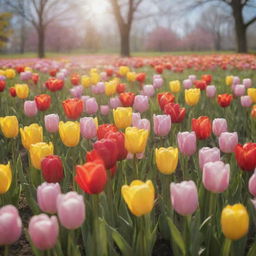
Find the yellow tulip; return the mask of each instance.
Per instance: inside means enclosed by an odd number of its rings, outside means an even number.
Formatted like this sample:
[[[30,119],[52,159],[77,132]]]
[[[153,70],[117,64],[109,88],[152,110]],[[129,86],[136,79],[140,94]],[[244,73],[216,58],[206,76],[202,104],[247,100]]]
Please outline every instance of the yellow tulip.
[[[119,130],[120,129],[126,128],[130,126],[131,126],[132,120],[132,108],[130,107],[119,107],[115,109],[113,109],[113,115],[115,124]]]
[[[31,162],[34,168],[39,169],[41,169],[41,162],[45,156],[53,155],[53,151],[54,151],[53,145],[51,142],[48,144],[44,142],[38,142],[40,143],[33,144],[31,145],[29,150]]]
[[[233,82],[233,76],[226,76],[225,80],[226,84],[226,85],[231,86]]]
[[[185,101],[187,105],[192,106],[196,105],[198,102],[199,101],[201,92],[200,89],[196,88],[194,89],[186,89],[185,92]]]
[[[43,140],[43,131],[42,127],[35,123],[28,126],[23,127],[25,128],[20,128],[20,132],[21,136],[22,144],[28,151],[31,145],[36,143],[44,141]]]
[[[130,70],[128,66],[120,66],[119,71],[120,75],[125,76]]]
[[[14,78],[16,75],[16,73],[14,69],[6,69],[5,72],[5,76],[10,79]]]
[[[70,147],[74,147],[79,144],[80,138],[80,126],[78,122],[69,121],[64,123],[64,122],[61,121],[59,124],[59,133],[62,141],[65,146]]]
[[[126,75],[127,80],[130,82],[134,82],[136,79],[136,73],[134,72],[128,72]]]
[[[174,93],[178,93],[180,90],[181,84],[180,86],[180,81],[178,80],[174,80],[176,81],[170,81],[169,84],[170,90]]]
[[[178,162],[178,149],[176,148],[170,147],[166,148],[162,147],[158,149],[156,147],[155,152],[155,154],[157,167],[160,172],[164,174],[172,174],[176,170]]]
[[[90,87],[91,83],[91,78],[89,76],[83,75],[81,78],[81,84],[82,84],[84,88]]]
[[[15,88],[16,94],[18,98],[23,99],[27,98],[29,93],[29,88],[27,84],[15,84]]]
[[[100,75],[97,73],[95,72],[91,74],[90,78],[91,84],[97,84],[100,80]]]
[[[117,83],[114,81],[109,81],[111,82],[106,82],[105,85],[105,92],[106,96],[110,96],[115,94],[116,93]]]
[[[9,190],[12,180],[12,173],[11,168],[9,163],[6,165],[0,164],[0,194],[4,194],[5,193]]]
[[[133,154],[139,153],[143,153],[145,150],[149,133],[148,130],[140,129],[139,129],[135,127],[127,127],[125,131],[125,147],[127,150],[129,152]]]
[[[25,67],[24,71],[28,72],[32,72],[33,71],[31,67]]]
[[[90,71],[90,75],[92,75],[94,73],[98,73],[98,72],[97,68],[91,68]]]
[[[151,180],[147,180],[146,182],[143,182],[139,180],[135,180],[131,182],[130,186],[126,185],[123,185],[121,191],[123,197],[130,211],[136,216],[141,216],[146,214],[152,211],[154,204],[155,191]]]
[[[5,76],[5,71],[1,69],[0,70],[0,75]]]
[[[251,97],[253,103],[256,103],[256,88],[248,88],[247,91],[248,96],[250,96],[250,99]]]
[[[0,118],[0,125],[2,132],[6,138],[13,138],[17,136],[19,131],[19,124],[16,116],[6,116],[2,118]]]
[[[245,235],[247,234],[249,226],[249,216],[247,211],[245,207],[241,204],[236,204],[232,206],[230,205],[226,206],[222,211],[221,216],[221,223],[222,231],[226,237],[232,240],[237,240],[241,238]]]

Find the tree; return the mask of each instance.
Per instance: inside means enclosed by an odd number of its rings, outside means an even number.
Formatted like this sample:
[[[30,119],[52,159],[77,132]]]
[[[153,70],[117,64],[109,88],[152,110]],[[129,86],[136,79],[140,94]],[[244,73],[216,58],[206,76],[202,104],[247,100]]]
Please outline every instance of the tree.
[[[60,20],[64,20],[70,18],[70,13],[71,15],[70,9],[78,7],[78,1],[72,1],[50,0],[3,0],[4,3],[9,7],[11,11],[21,16],[35,28],[37,33],[38,39],[37,53],[39,58],[45,58],[45,37],[46,29],[53,21]]]
[[[11,36],[12,32],[12,31],[10,27],[10,20],[12,16],[11,13],[5,12],[4,13],[0,13],[0,49],[4,47],[8,41],[10,36]]]

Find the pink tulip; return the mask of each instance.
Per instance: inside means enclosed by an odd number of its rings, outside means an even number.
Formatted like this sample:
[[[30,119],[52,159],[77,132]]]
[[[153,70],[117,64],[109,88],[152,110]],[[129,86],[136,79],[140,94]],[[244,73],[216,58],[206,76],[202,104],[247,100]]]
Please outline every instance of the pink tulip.
[[[238,137],[237,132],[230,133],[228,132],[222,132],[218,139],[219,145],[220,150],[225,153],[233,153],[235,148],[238,143]]]
[[[153,96],[155,92],[155,90],[153,86],[154,85],[144,85],[143,87],[142,94],[149,97]]]
[[[34,100],[32,101],[25,101],[24,104],[24,114],[29,117],[33,117],[36,116],[38,111],[37,106],[35,101]]]
[[[240,82],[240,78],[238,76],[234,76],[233,79],[233,85],[239,84]]]
[[[245,86],[242,84],[237,84],[233,87],[233,91],[234,95],[238,97],[244,95],[245,93]]]
[[[50,217],[45,214],[39,214],[41,215],[36,215],[31,218],[29,222],[28,232],[33,243],[35,247],[41,250],[45,250],[50,249],[54,247],[57,241],[59,230],[58,222],[56,216],[54,216]]]
[[[56,74],[56,78],[62,80],[66,79],[65,78],[65,74],[63,72],[59,72]]]
[[[194,213],[198,207],[199,203],[198,202],[198,195],[197,188],[194,182],[195,181],[189,180],[191,181],[184,181],[180,183],[174,183],[172,182],[170,186],[171,198],[172,205],[175,211],[181,215],[185,216],[190,215]]]
[[[140,113],[132,113],[132,126],[137,127],[138,122],[141,120],[141,117]]]
[[[196,151],[197,146],[196,145],[196,136],[195,132],[179,132],[177,136],[178,144],[179,149],[181,153],[187,156],[189,156],[193,155]]]
[[[58,195],[57,200],[57,209],[58,215],[60,222],[65,228],[70,229],[75,229],[81,226],[85,219],[85,206],[83,196],[78,194],[78,193],[72,191],[65,194],[62,194]]]
[[[83,92],[84,89],[82,85],[78,85],[80,86],[76,86],[71,89],[70,90],[71,95],[76,98],[80,98],[82,96]]]
[[[253,204],[255,211],[256,209],[256,198],[252,199],[251,200],[252,205]]]
[[[230,174],[230,168],[229,164],[225,164],[221,161],[218,161],[214,162],[208,162],[204,165],[203,170],[203,176],[202,178],[204,186],[206,189],[214,193],[220,193],[224,192],[227,188],[229,184]]]
[[[56,206],[57,201],[57,197],[61,192],[61,191],[59,183],[51,183],[43,182],[37,189],[37,201],[40,209],[44,212],[48,213],[53,214],[57,212],[57,204]]]
[[[256,194],[256,169],[251,177],[250,177],[248,185],[249,191],[255,198]]]
[[[80,119],[80,126],[81,134],[84,138],[89,139],[95,138],[97,135],[97,127],[93,118],[91,117],[84,117]]]
[[[203,170],[204,164],[208,162],[211,162],[220,161],[220,150],[216,147],[212,148],[206,147],[204,147],[199,150],[199,165],[201,170]]]
[[[242,107],[250,107],[252,104],[253,103],[251,97],[247,95],[243,96],[241,96],[240,101]]]
[[[20,238],[22,229],[22,223],[18,211],[15,206],[9,205],[7,205],[0,208],[0,246],[5,245],[9,245],[15,242]]]
[[[86,101],[91,98],[88,96],[81,96],[81,100],[83,101],[83,112],[86,112]]]
[[[150,123],[148,119],[142,119],[138,120],[134,126],[134,127],[138,127],[137,128],[146,130],[150,131]]]
[[[168,115],[153,115],[154,131],[155,135],[160,136],[167,136],[170,131],[171,127],[171,117]]]
[[[243,80],[243,85],[246,87],[244,88],[248,88],[252,86],[252,80],[250,78],[246,78],[244,79]]]
[[[91,87],[91,90],[93,94],[101,94],[105,92],[105,89],[104,82],[98,82],[97,84]]]
[[[196,75],[192,74],[193,75],[189,75],[188,78],[189,79],[193,82],[197,79]]]
[[[153,81],[153,88],[158,89],[156,88],[161,88],[163,84],[163,78],[161,77],[157,78],[154,78]]]
[[[133,107],[135,111],[137,111],[141,113],[145,112],[149,107],[149,104],[148,97],[143,95],[136,95],[134,101]]]
[[[107,105],[101,105],[100,108],[100,113],[103,115],[108,115],[110,110],[109,106]]]
[[[212,130],[215,135],[215,136],[219,137],[223,132],[227,132],[227,123],[226,119],[222,118],[215,118],[212,123]]]
[[[28,71],[24,71],[26,72],[21,72],[20,74],[20,78],[22,81],[26,81],[31,79],[32,77],[32,72]]]
[[[216,93],[216,87],[213,85],[208,85],[206,88],[206,95],[208,98],[212,98],[215,97]]]
[[[45,115],[44,118],[45,127],[48,132],[53,133],[58,132],[59,126],[59,118],[58,114],[48,114],[50,115]]]
[[[98,110],[98,104],[95,98],[92,97],[92,98],[87,99],[85,103],[85,112],[90,115],[95,114]]]
[[[101,72],[100,75],[101,80],[106,81],[108,77],[107,78],[107,73],[105,72]]]
[[[192,87],[193,85],[192,80],[188,79],[187,79],[183,81],[183,85],[184,89],[188,89]]]
[[[112,109],[116,109],[117,107],[121,107],[122,105],[122,104],[119,98],[117,97],[112,97],[111,99],[110,97],[109,104]]]

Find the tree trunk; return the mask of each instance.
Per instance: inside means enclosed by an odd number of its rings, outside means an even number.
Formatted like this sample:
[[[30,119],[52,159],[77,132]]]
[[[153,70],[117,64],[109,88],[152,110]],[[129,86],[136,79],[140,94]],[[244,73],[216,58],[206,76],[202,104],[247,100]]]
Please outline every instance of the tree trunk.
[[[129,57],[130,55],[130,28],[125,24],[126,25],[122,28],[120,28],[121,46],[120,48],[121,52],[120,51],[121,56],[125,57]]]
[[[38,35],[38,48],[37,50],[39,59],[40,58],[44,58],[45,56],[45,31],[43,26],[39,26],[38,31],[37,29]]]
[[[214,44],[215,51],[220,51],[221,49],[221,37],[220,33],[217,32],[215,37]]]
[[[231,5],[233,11],[233,15],[235,22],[235,30],[237,46],[237,52],[240,53],[246,53],[248,49],[247,48],[246,27],[247,28],[244,22],[242,11],[243,9],[241,5],[241,1],[235,0],[233,0],[231,4]]]
[[[24,54],[25,50],[25,46],[26,36],[25,21],[23,17],[21,17],[21,22],[20,37],[20,47],[19,52],[22,54]]]

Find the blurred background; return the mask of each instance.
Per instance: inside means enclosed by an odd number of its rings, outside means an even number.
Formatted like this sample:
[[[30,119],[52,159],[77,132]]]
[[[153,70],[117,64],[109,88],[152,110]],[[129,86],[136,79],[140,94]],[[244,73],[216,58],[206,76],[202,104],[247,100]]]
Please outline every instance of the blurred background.
[[[115,0],[0,0],[0,50],[1,56],[8,54],[26,54],[23,56],[33,56],[44,57],[52,53],[59,54],[106,54],[113,53],[125,56],[140,54],[148,55],[171,52],[225,51],[252,52],[256,50],[256,0],[250,0]]]

